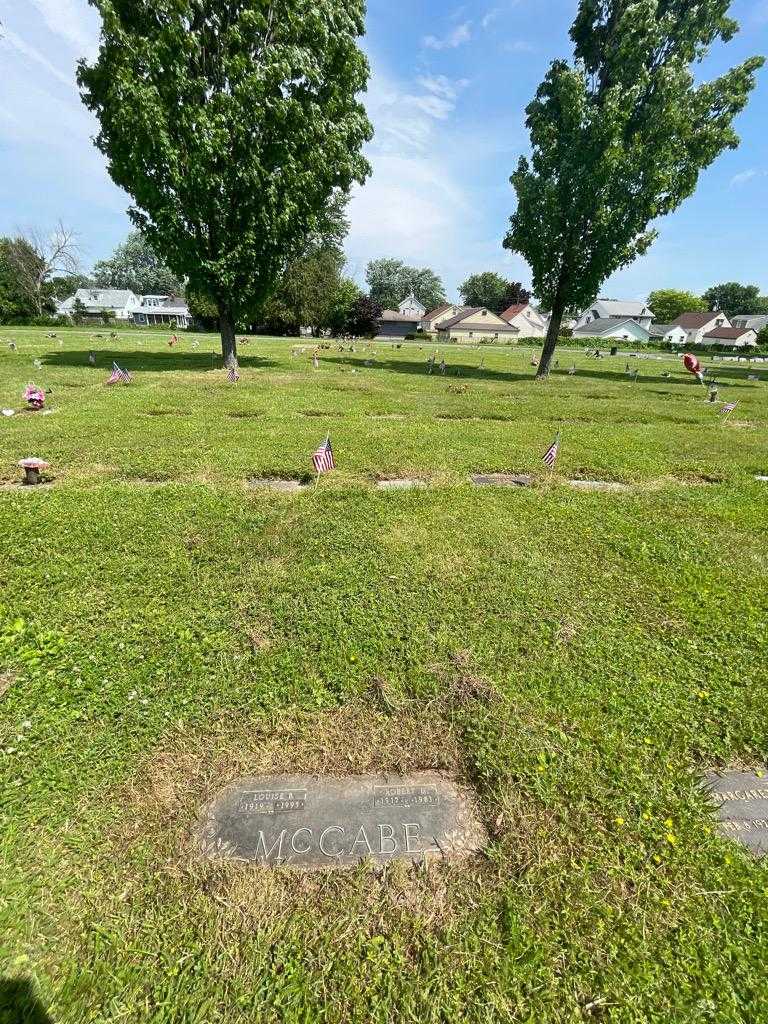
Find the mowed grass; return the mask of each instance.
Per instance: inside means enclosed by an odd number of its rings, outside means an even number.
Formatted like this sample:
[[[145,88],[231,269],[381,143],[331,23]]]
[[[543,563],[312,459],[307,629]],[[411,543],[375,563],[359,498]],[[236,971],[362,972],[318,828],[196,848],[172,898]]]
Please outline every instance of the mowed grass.
[[[430,348],[416,344],[324,351],[314,372],[310,348],[292,358],[292,342],[252,338],[241,350],[242,381],[229,386],[214,357],[216,338],[123,333],[115,340],[85,332],[0,328],[0,406],[19,408],[26,382],[49,387],[48,415],[20,413],[0,424],[0,741],[3,796],[0,889],[0,1023],[49,1020],[58,1024],[296,1024],[610,1021],[751,1024],[768,1020],[768,869],[718,837],[698,780],[703,769],[728,765],[764,768],[768,746],[766,595],[768,485],[753,478],[768,473],[768,381],[747,381],[747,365],[715,364],[723,400],[740,402],[727,424],[676,360],[591,359],[566,351],[549,383],[534,383],[529,350],[449,348],[446,377],[424,372]],[[291,770],[339,774],[443,767],[476,785],[492,840],[485,857],[461,866],[305,875],[196,860],[189,835],[199,808],[220,786],[245,773]],[[311,476],[311,452],[330,431],[340,469],[296,496],[251,489],[249,478]],[[529,472],[537,478],[532,489],[474,489],[467,477],[474,472]],[[49,487],[18,489],[17,460],[30,454],[51,462]],[[631,484],[625,493],[575,493],[567,478],[594,478]],[[419,491],[382,493],[376,479],[415,476],[430,485]],[[561,459],[551,475],[540,460],[559,426],[564,433]],[[113,358],[135,375],[130,387],[104,387]]]

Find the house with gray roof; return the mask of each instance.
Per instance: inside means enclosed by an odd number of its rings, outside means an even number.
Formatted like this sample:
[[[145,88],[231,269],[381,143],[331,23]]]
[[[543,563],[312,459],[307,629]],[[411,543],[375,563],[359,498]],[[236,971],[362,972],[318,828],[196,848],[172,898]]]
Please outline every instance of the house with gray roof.
[[[620,319],[602,317],[591,320],[576,326],[573,331],[573,338],[614,338],[619,340],[646,343],[650,340],[650,325],[647,327],[630,318]]]
[[[141,300],[136,294],[129,290],[89,288],[80,288],[69,298],[58,304],[57,309],[57,315],[61,317],[71,316],[78,302],[82,308],[81,315],[87,319],[98,320],[110,314],[118,321],[132,321],[134,311],[139,309],[141,305]]]
[[[643,302],[632,300],[596,299],[581,315],[578,319],[574,331],[596,320],[616,320],[624,322],[628,320],[633,320],[647,330],[652,324],[654,317],[653,311]]]

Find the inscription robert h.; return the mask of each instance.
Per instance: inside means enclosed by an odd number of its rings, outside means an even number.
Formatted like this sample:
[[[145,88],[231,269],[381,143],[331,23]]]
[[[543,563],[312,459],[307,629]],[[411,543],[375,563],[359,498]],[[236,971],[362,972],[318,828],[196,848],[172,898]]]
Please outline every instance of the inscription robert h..
[[[303,776],[245,779],[228,787],[205,808],[200,835],[200,848],[205,856],[253,861],[272,866],[288,866],[312,868],[351,866],[366,858],[381,864],[393,860],[467,856],[482,849],[487,837],[478,817],[472,793],[438,773],[426,772],[402,779],[357,776],[346,779],[326,779]]]

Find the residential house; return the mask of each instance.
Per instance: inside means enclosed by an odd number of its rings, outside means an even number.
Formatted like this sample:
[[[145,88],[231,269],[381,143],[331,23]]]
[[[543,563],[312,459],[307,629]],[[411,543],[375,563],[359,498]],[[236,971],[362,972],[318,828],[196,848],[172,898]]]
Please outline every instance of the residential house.
[[[512,326],[518,328],[521,337],[543,337],[547,334],[548,321],[529,304],[517,304],[511,306],[499,315]]]
[[[80,288],[73,295],[57,305],[57,316],[64,317],[72,315],[76,303],[80,303],[82,307],[81,314],[84,318],[92,320],[101,320],[105,315],[110,316],[119,321],[132,321],[134,311],[141,307],[141,299],[130,290],[87,288]]]
[[[649,328],[633,319],[598,318],[582,324],[574,329],[573,338],[587,338],[614,339],[647,343],[650,338]]]
[[[439,324],[454,317],[463,310],[467,310],[471,307],[466,307],[449,304],[443,304],[428,312],[423,316],[420,322],[420,329],[425,332],[430,333],[434,332],[437,328]]]
[[[485,308],[464,308],[451,319],[441,322],[436,329],[440,342],[474,342],[502,340],[516,340],[520,335],[520,330],[498,315]]]
[[[686,332],[681,326],[674,324],[652,324],[649,330],[650,336],[653,341],[659,341],[668,343],[672,345],[685,345],[687,338]]]
[[[133,320],[135,324],[143,326],[150,325],[169,325],[182,329],[191,326],[193,319],[185,300],[177,296],[159,295],[143,295],[141,299],[141,304],[138,310],[133,311]]]
[[[702,312],[688,312],[681,314],[673,323],[686,331],[686,344],[690,346],[702,344],[704,336],[710,332],[723,327],[728,328],[732,326],[726,315],[719,311],[706,311]]]
[[[398,310],[384,310],[379,318],[377,338],[404,338],[411,334],[415,334],[419,328],[426,311],[425,307],[411,294],[399,304]]]
[[[758,333],[763,329],[768,326],[768,315],[749,314],[745,315],[737,315],[731,318],[731,323],[733,327],[751,328]]]
[[[706,334],[699,344],[736,348],[755,347],[757,343],[757,333],[753,328],[733,327],[718,327]]]
[[[653,311],[641,301],[597,299],[585,310],[577,320],[574,333],[582,327],[596,320],[618,320],[624,322],[632,319],[646,329],[650,328],[654,318]]]

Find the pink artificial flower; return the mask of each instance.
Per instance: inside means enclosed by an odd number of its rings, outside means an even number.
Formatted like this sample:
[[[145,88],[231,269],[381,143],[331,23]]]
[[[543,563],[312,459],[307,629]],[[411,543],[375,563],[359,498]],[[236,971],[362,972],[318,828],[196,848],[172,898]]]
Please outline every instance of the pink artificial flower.
[[[32,384],[25,387],[24,395],[24,399],[32,409],[37,410],[42,409],[45,403],[45,395],[43,390]]]

